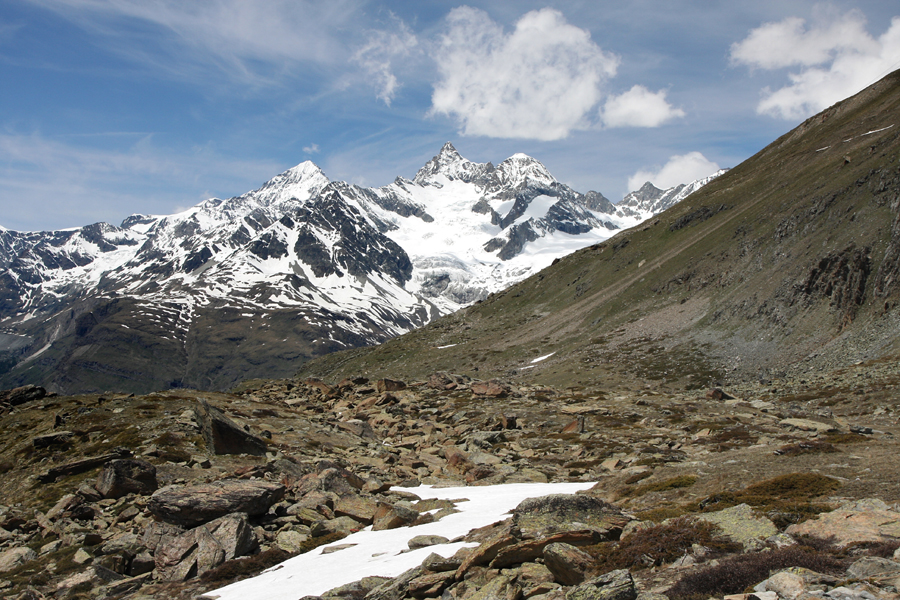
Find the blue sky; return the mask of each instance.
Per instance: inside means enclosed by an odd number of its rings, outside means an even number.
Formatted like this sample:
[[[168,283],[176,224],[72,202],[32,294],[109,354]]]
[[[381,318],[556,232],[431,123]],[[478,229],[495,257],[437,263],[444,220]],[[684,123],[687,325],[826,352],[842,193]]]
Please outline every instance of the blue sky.
[[[614,201],[647,179],[662,187],[736,165],[809,116],[900,67],[900,9],[895,0],[855,2],[580,1],[402,2],[272,0],[261,2],[233,0],[3,0],[0,13],[0,225],[17,230],[55,229],[105,221],[116,224],[131,213],[169,214],[207,198],[239,195],[303,160],[314,160],[330,178],[373,186],[387,184],[398,175],[410,177],[450,139],[465,158],[496,163],[519,151],[541,160],[558,179],[581,191],[598,190]]]

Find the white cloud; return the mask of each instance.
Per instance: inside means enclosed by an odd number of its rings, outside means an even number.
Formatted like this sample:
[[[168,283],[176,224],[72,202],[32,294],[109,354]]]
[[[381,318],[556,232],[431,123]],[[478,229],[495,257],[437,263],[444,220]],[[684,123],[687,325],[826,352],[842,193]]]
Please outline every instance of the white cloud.
[[[270,0],[266,2],[247,2],[243,0],[217,0],[213,2],[184,2],[180,0],[33,0],[40,5],[56,12],[94,35],[94,40],[127,57],[182,78],[195,78],[210,74],[255,85],[275,85],[299,65],[336,65],[348,57],[345,28],[357,13],[364,0],[333,0],[325,3],[312,0]]]
[[[602,97],[601,83],[615,74],[619,61],[618,57],[604,51],[591,40],[589,32],[569,24],[560,12],[547,8],[525,14],[517,23],[513,32],[507,33],[483,11],[465,6],[452,10],[447,17],[448,27],[435,52],[439,76],[433,92],[431,113],[452,116],[458,120],[463,134],[505,138],[524,138],[551,140],[564,138],[573,130],[590,126],[587,115]]]
[[[304,153],[309,154],[314,154],[319,153],[320,149],[318,145],[313,143],[308,146],[303,147],[302,149]]]
[[[665,89],[655,93],[640,85],[635,85],[630,90],[620,95],[608,97],[601,111],[601,118],[605,127],[657,127],[670,120],[677,118],[684,117],[684,111],[673,107],[667,102]]]
[[[398,81],[392,70],[392,61],[396,58],[406,56],[419,44],[417,38],[403,21],[393,15],[391,15],[396,24],[395,31],[377,30],[370,32],[368,42],[354,53],[352,59],[363,67],[374,80],[374,84],[377,90],[377,97],[385,102],[389,107],[399,85]]]
[[[894,17],[888,30],[876,39],[867,32],[865,17],[859,11],[851,11],[834,19],[808,27],[803,19],[792,17],[779,22],[767,23],[754,30],[743,40],[731,46],[731,62],[759,69],[771,70],[790,67],[800,67],[800,71],[788,73],[790,84],[775,90],[764,88],[762,99],[756,108],[759,113],[794,120],[805,118],[861,90],[900,66],[900,17]]]
[[[630,177],[628,181],[628,189],[632,191],[637,190],[645,183],[649,181],[658,188],[667,189],[682,184],[686,184],[713,174],[721,168],[716,163],[709,160],[701,153],[696,151],[683,155],[676,155],[671,157],[665,165],[655,170],[640,170]]]

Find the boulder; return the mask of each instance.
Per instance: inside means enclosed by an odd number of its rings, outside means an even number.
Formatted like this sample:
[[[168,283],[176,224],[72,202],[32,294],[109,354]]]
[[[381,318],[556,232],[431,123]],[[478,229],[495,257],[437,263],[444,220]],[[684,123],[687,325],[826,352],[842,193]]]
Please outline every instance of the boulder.
[[[551,545],[559,543],[572,546],[583,546],[595,544],[601,541],[601,537],[596,531],[590,530],[580,530],[582,531],[564,532],[537,539],[528,539],[503,548],[490,563],[490,568],[503,568],[527,562],[531,562],[545,555],[545,548]]]
[[[759,550],[765,546],[764,540],[779,533],[777,528],[772,521],[764,517],[755,516],[753,509],[748,504],[741,504],[720,511],[698,515],[698,519],[712,523],[720,527],[724,535],[733,541],[742,544],[745,549]]]
[[[373,531],[377,531],[397,528],[412,525],[419,518],[419,513],[413,509],[398,505],[392,505],[385,503],[379,503],[378,508],[374,516]]]
[[[365,600],[401,600],[407,596],[410,582],[419,577],[425,574],[425,569],[420,566],[411,569],[373,589],[365,595]]]
[[[638,597],[634,582],[629,572],[623,569],[610,572],[569,589],[565,596],[566,600],[634,600]]]
[[[209,405],[206,401],[201,399],[196,413],[208,450],[220,455],[227,454],[246,454],[260,456],[265,456],[268,446],[264,440],[245,431],[230,419],[220,410]]]
[[[367,525],[372,524],[378,508],[378,503],[376,500],[353,495],[348,495],[340,498],[336,501],[333,509],[336,517],[344,516],[349,517],[360,523]]]
[[[572,545],[565,543],[553,543],[546,546],[543,551],[544,564],[554,576],[555,581],[567,586],[578,585],[584,581],[586,573],[594,562],[593,557]]]
[[[403,390],[407,388],[407,384],[402,381],[384,378],[386,379],[381,379],[376,382],[376,389],[379,393],[388,392],[394,392]]]
[[[407,545],[412,550],[437,545],[449,543],[449,539],[443,536],[437,535],[418,535],[408,540]]]
[[[92,590],[105,585],[123,580],[123,576],[99,565],[92,565],[85,570],[70,577],[57,584],[56,589],[56,595],[60,597],[64,596],[67,591],[77,586],[81,589],[88,588]],[[96,594],[90,594],[90,597],[100,597]]]
[[[820,514],[817,518],[789,526],[785,532],[794,537],[809,536],[825,539],[832,538],[837,545],[844,546],[856,543],[889,541],[900,537],[900,512],[893,510],[881,500],[873,499],[846,502],[834,511]]]
[[[458,569],[462,562],[462,559],[458,556],[449,557],[444,557],[436,553],[430,553],[422,563],[422,566],[429,571],[434,572],[446,572],[450,571],[454,572]]]
[[[275,545],[287,552],[293,554],[299,553],[303,550],[305,542],[309,539],[309,535],[293,530],[285,530],[279,532],[276,537]]]
[[[604,539],[618,539],[623,528],[632,519],[621,513],[618,508],[593,496],[582,494],[567,495],[563,494],[556,494],[523,500],[513,511],[513,524],[521,530],[524,537],[542,537],[560,532],[589,529],[595,531]]]
[[[867,579],[871,577],[877,577],[892,574],[900,574],[900,563],[888,559],[877,557],[864,557],[854,562],[847,570],[847,577],[855,579]]]
[[[470,384],[470,388],[473,394],[483,396],[496,398],[505,397],[509,392],[509,386],[497,380],[491,379],[493,380],[474,382]]]
[[[509,600],[517,598],[521,596],[521,590],[511,577],[504,575],[500,575],[493,578],[485,585],[476,591],[468,600]]]
[[[95,488],[103,497],[116,499],[131,493],[142,495],[151,494],[159,488],[156,476],[156,467],[147,461],[136,459],[121,459],[111,461],[102,468],[99,474]]]
[[[409,594],[417,599],[432,598],[438,597],[447,586],[454,581],[454,576],[453,572],[430,572],[411,580],[408,586]]]
[[[6,572],[16,568],[19,566],[37,558],[37,553],[29,547],[13,547],[0,552],[0,573]]]
[[[156,575],[163,581],[183,581],[201,574],[216,567],[225,561],[247,554],[257,546],[256,536],[247,519],[247,514],[238,513],[225,516],[190,530],[158,547],[155,554]]]
[[[35,400],[41,399],[47,396],[46,388],[34,385],[26,385],[20,387],[0,392],[0,402],[5,402],[13,406],[20,405]]]
[[[281,500],[285,493],[285,486],[276,483],[254,480],[222,480],[204,484],[189,486],[167,486],[152,494],[147,508],[157,519],[180,526],[193,527],[231,513],[246,513],[251,516],[265,514],[271,505]]]
[[[72,440],[74,433],[70,431],[58,431],[50,433],[36,436],[32,439],[33,448],[45,448],[54,445],[59,445],[64,444]]]

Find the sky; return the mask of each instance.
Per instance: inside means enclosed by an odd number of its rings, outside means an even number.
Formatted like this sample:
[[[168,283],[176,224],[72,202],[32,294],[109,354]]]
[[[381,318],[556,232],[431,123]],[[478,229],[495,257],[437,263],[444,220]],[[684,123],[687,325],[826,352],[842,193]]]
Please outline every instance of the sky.
[[[210,197],[228,198],[256,188],[276,174],[310,159],[330,178],[374,187],[414,174],[449,140],[468,160],[497,163],[520,151],[541,160],[557,179],[582,192],[597,190],[615,202],[647,180],[664,189],[736,165],[805,119],[900,68],[900,9],[895,0],[813,2],[682,0],[657,1],[499,0],[469,2],[332,0],[328,2],[301,0],[3,0],[0,4],[0,226],[20,231],[77,227],[101,221],[117,224],[131,214],[172,214]]]

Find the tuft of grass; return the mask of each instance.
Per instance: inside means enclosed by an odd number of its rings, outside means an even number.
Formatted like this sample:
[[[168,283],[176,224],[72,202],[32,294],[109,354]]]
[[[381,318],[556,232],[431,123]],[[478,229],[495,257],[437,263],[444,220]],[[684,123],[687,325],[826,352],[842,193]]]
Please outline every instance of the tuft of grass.
[[[790,524],[799,523],[831,509],[829,505],[812,503],[811,499],[835,492],[841,485],[838,480],[813,473],[791,473],[756,483],[740,491],[717,493],[686,507],[688,512],[711,512],[745,503],[765,513],[780,529]]]
[[[253,556],[226,561],[219,566],[201,574],[200,580],[206,583],[223,585],[253,576],[292,557],[294,555],[279,548],[273,548]]]
[[[797,443],[785,445],[776,450],[775,454],[783,456],[796,456],[804,454],[831,453],[835,453],[839,451],[831,443],[819,441],[805,441]]]
[[[635,498],[639,497],[651,492],[658,492],[682,488],[690,487],[697,481],[697,477],[692,475],[682,475],[661,481],[649,483],[639,486],[629,493],[630,497]]]

